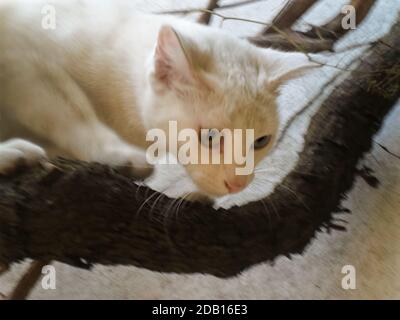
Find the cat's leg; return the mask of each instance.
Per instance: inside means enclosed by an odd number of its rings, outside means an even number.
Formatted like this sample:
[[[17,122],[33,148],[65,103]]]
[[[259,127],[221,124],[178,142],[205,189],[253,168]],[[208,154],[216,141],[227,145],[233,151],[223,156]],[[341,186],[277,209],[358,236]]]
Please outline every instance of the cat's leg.
[[[92,121],[89,123],[84,123],[78,122],[67,126],[70,128],[64,128],[68,134],[61,138],[57,139],[57,135],[53,136],[54,141],[76,159],[92,162],[96,162],[113,166],[123,173],[138,179],[142,179],[148,177],[153,171],[153,166],[147,163],[144,151],[124,141],[112,130],[98,121]]]
[[[144,151],[126,142],[122,139],[116,133],[94,117],[95,118],[84,121],[80,119],[60,121],[56,121],[52,118],[56,126],[50,130],[47,135],[41,135],[39,130],[35,130],[35,135],[41,138],[45,138],[48,142],[45,147],[49,157],[53,158],[58,156],[90,162],[96,162],[112,166],[125,175],[130,175],[135,178],[140,179],[148,177],[153,171],[153,166],[147,163]]]
[[[0,144],[0,175],[6,175],[11,174],[17,169],[22,166],[33,166],[46,158],[46,152],[40,147],[25,140],[19,139],[12,139],[7,141]]]
[[[105,125],[99,120],[91,103],[82,89],[67,73],[59,69],[47,70],[47,77],[41,77],[40,81],[34,78],[17,79],[13,87],[21,87],[25,89],[23,95],[15,95],[15,98],[7,103],[13,106],[13,116],[20,124],[27,128],[39,138],[47,140],[54,149],[62,151],[61,155],[67,155],[75,159],[91,162],[97,162],[125,169],[134,177],[140,179],[145,178],[152,173],[153,167],[146,162],[145,152],[134,146],[129,144],[119,137],[117,133]],[[17,154],[10,154],[9,157],[17,157]]]

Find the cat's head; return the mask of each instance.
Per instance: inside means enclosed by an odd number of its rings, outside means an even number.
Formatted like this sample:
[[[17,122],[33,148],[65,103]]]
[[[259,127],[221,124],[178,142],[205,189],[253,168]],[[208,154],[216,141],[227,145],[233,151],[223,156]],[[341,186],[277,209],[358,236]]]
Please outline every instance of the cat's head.
[[[278,132],[277,97],[281,86],[291,79],[298,77],[311,67],[315,67],[303,53],[286,53],[268,49],[259,49],[242,40],[230,36],[220,31],[198,26],[191,36],[189,30],[178,30],[164,25],[159,32],[157,44],[150,63],[149,76],[150,89],[147,95],[145,121],[147,128],[159,128],[169,134],[169,120],[176,120],[179,133],[182,129],[193,128],[198,134],[198,139],[204,138],[204,129],[210,129],[209,137],[220,134],[214,129],[227,130],[242,129],[242,141],[236,139],[238,135],[232,134],[233,138],[215,139],[209,148],[202,142],[194,144],[193,140],[180,141],[177,146],[191,145],[198,150],[198,164],[185,164],[186,171],[201,191],[211,196],[219,196],[243,190],[252,180],[254,176],[252,170],[245,174],[238,174],[237,169],[245,167],[247,163],[240,163],[235,156],[235,152],[252,154],[255,166],[271,151]],[[201,154],[208,151],[210,156],[220,153],[220,163],[205,164]],[[254,139],[246,145],[246,129],[253,129]],[[232,161],[223,161],[229,158],[228,151]]]

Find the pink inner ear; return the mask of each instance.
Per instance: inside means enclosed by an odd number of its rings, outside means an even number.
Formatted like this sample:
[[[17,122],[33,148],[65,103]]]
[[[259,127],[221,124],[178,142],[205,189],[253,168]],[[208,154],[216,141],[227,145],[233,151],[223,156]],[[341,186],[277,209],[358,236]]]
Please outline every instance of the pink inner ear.
[[[166,85],[170,87],[176,82],[189,83],[193,81],[193,77],[191,69],[180,40],[174,30],[169,26],[163,26],[159,33],[155,56],[155,74],[158,80],[162,81]]]
[[[169,85],[170,77],[172,73],[171,65],[170,61],[167,60],[165,53],[161,52],[161,49],[157,46],[156,52],[155,63],[155,74],[158,80],[159,80],[163,82],[167,85]]]

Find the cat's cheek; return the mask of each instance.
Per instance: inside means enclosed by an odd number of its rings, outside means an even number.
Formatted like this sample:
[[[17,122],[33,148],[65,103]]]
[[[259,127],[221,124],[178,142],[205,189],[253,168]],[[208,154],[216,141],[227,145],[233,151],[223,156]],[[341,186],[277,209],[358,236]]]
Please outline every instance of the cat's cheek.
[[[224,173],[223,168],[219,165],[194,165],[190,164],[185,166],[185,168],[193,182],[198,187],[200,191],[212,197],[218,197],[226,195],[228,192],[224,184]]]

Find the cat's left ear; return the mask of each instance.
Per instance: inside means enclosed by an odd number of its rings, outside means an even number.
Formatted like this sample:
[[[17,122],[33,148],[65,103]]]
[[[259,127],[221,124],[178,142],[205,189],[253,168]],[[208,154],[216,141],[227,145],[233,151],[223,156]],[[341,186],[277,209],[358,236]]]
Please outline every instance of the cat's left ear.
[[[320,67],[320,65],[309,60],[309,59],[306,55],[302,53],[292,52],[282,52],[275,50],[270,49],[266,49],[267,59],[269,66],[268,71],[268,85],[271,91],[277,92],[282,85],[289,81],[300,77],[304,75],[311,70]]]
[[[160,28],[154,59],[154,77],[163,84],[170,88],[180,84],[192,84],[194,81],[194,74],[186,54],[185,45],[181,36],[169,25],[165,25]]]

